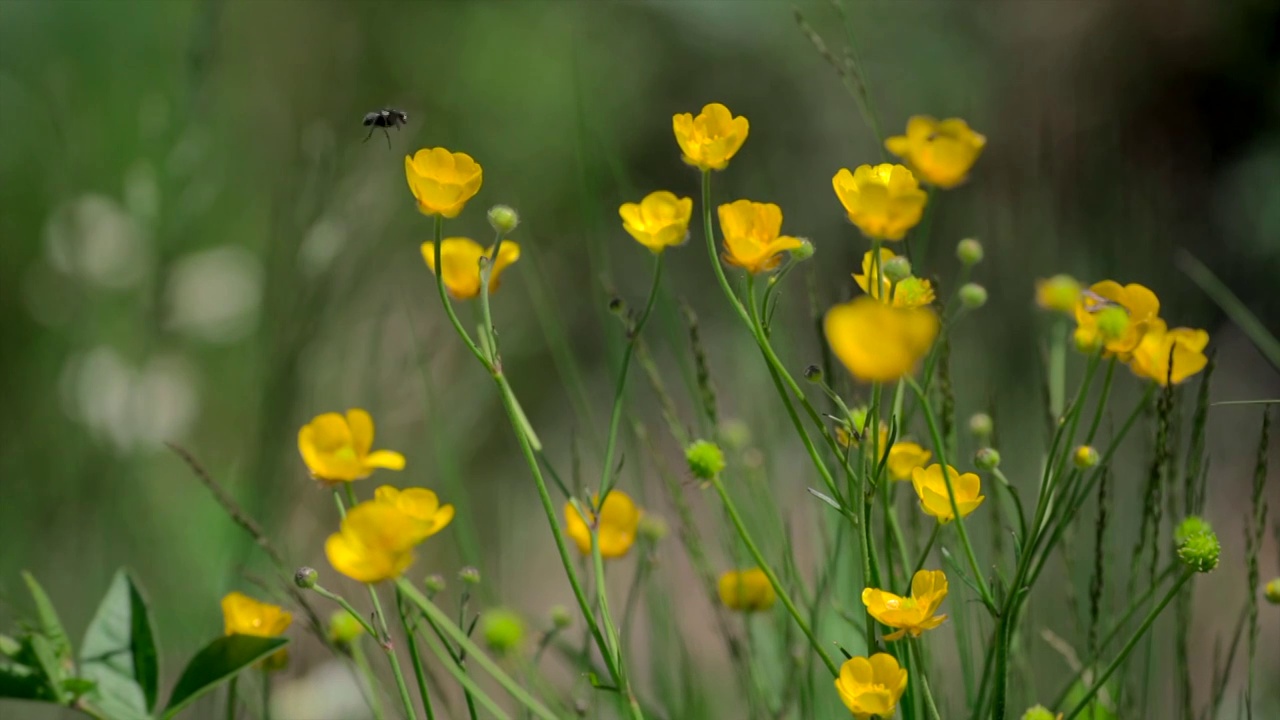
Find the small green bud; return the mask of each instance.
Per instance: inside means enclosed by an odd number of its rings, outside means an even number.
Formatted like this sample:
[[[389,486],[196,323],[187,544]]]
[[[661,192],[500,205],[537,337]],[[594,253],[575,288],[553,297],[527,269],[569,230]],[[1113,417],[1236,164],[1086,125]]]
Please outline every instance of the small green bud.
[[[805,379],[814,382],[822,381],[823,374],[821,369],[816,365],[812,364],[807,366],[803,372]]]
[[[741,420],[732,418],[722,421],[720,429],[720,435],[731,450],[739,451],[747,447],[751,442],[751,431],[749,426]]]
[[[1036,705],[1026,711],[1022,717],[1022,720],[1057,720],[1058,716],[1053,713],[1042,705]]]
[[[968,421],[968,427],[970,432],[976,437],[980,439],[984,439],[988,438],[992,435],[994,427],[992,418],[988,414],[979,412],[972,415]]]
[[[1100,461],[1100,456],[1096,449],[1088,445],[1081,445],[1074,450],[1072,457],[1073,463],[1076,468],[1083,470],[1092,468],[1098,465]]]
[[[980,308],[987,303],[988,293],[984,287],[976,283],[967,283],[959,289],[959,297],[962,304],[966,309],[974,310]]]
[[[908,258],[904,256],[896,256],[887,260],[883,265],[881,269],[884,277],[891,282],[896,283],[911,277],[912,267]]]
[[[333,642],[346,645],[352,643],[363,633],[364,629],[359,620],[344,609],[338,609],[331,614],[328,627],[328,636]]]
[[[977,239],[971,238],[966,238],[957,243],[956,252],[957,257],[964,266],[971,267],[981,262],[984,256],[984,250],[982,245]]]
[[[646,513],[641,516],[637,529],[638,534],[642,537],[652,542],[657,542],[664,538],[669,532],[669,528],[665,520],[660,516],[648,513]]]
[[[1220,542],[1206,521],[1194,515],[1184,520],[1175,531],[1175,539],[1177,543],[1177,553],[1180,560],[1191,569],[1199,573],[1208,573],[1217,567],[1221,550]]]
[[[447,586],[445,579],[442,575],[433,573],[427,576],[424,581],[424,586],[429,595],[435,595],[444,591]]]
[[[295,572],[294,581],[296,586],[302,589],[310,589],[314,587],[318,580],[318,572],[314,569],[306,566],[300,568]]]
[[[478,585],[481,581],[481,576],[480,572],[477,568],[470,566],[462,568],[459,572],[459,577],[462,582],[471,585]]]
[[[519,223],[519,217],[517,212],[511,207],[504,205],[496,205],[488,210],[488,222],[495,231],[504,235],[513,231]]]
[[[551,608],[550,613],[551,622],[554,627],[561,630],[568,628],[572,623],[572,617],[568,609],[562,605],[556,605]]]
[[[1104,342],[1118,340],[1126,334],[1130,321],[1128,312],[1122,307],[1112,305],[1105,308],[1097,313],[1096,320],[1098,331]]]
[[[999,452],[993,448],[987,447],[979,450],[975,456],[975,465],[980,469],[989,471],[998,467],[1001,460]]]
[[[800,246],[791,249],[789,252],[792,259],[797,262],[801,262],[811,258],[815,253],[815,249],[812,243],[807,238],[799,238],[801,242]]]
[[[505,654],[518,649],[523,640],[525,629],[524,623],[520,616],[510,610],[499,608],[485,612],[481,624],[481,633],[487,646],[495,652],[501,654]]]
[[[1175,528],[1174,537],[1175,545],[1181,545],[1194,536],[1213,532],[1211,525],[1201,517],[1192,515],[1187,517]]]
[[[725,461],[723,453],[719,447],[710,441],[698,440],[689,446],[686,451],[686,459],[690,470],[695,477],[704,480],[714,479],[725,467]]]
[[[1276,605],[1280,605],[1280,576],[1269,581],[1265,587],[1265,596],[1269,603]]]

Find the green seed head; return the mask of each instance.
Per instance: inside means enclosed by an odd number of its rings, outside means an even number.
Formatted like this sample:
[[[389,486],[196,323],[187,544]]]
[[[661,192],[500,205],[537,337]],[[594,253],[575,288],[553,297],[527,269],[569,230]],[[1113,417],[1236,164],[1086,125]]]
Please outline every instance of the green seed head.
[[[956,254],[961,263],[967,267],[971,267],[982,261],[984,256],[984,250],[982,245],[977,239],[971,238],[965,238],[958,243],[956,249]]]
[[[511,207],[504,205],[495,205],[488,212],[488,221],[495,231],[504,235],[513,231],[517,226],[519,222],[519,217],[517,212]]]
[[[689,446],[686,451],[686,459],[691,473],[696,477],[703,480],[712,480],[725,468],[725,461],[723,453],[717,445],[711,442],[703,440],[698,440]]]
[[[959,293],[959,297],[962,304],[967,309],[974,310],[979,308],[986,304],[989,295],[983,286],[976,283],[967,283],[960,288]]]
[[[487,612],[483,615],[481,632],[487,646],[499,654],[506,654],[518,649],[523,641],[525,629],[523,620],[516,614],[509,610],[498,608]]]

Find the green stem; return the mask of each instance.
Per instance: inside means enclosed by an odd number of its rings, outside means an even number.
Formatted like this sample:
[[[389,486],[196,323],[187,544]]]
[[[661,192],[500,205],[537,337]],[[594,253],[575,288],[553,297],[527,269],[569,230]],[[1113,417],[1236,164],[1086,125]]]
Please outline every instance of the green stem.
[[[908,639],[908,652],[913,656],[916,672],[916,676],[920,682],[927,709],[932,720],[942,720],[939,713],[924,670],[922,654],[918,645],[920,640]]]
[[[317,584],[310,588],[315,592],[325,598],[334,601],[350,614],[355,619],[359,622],[361,626],[367,634],[375,639],[379,637],[377,632],[371,624],[343,597],[332,592]]]
[[[606,577],[604,569],[603,558],[599,544],[599,513],[593,516],[593,526],[590,533],[592,549],[591,553],[596,587],[597,602],[600,608],[600,621],[604,626],[606,639],[610,646],[608,651],[613,654],[614,664],[618,671],[618,689],[627,703],[632,717],[636,720],[642,720],[643,716],[627,675],[621,644],[608,602]],[[585,518],[576,500],[573,507]]]
[[[838,667],[813,633],[809,625],[803,618],[791,598],[749,534],[735,505],[726,490],[721,479],[717,476],[712,481],[738,534],[756,563],[765,574],[778,597],[834,677],[838,677],[839,673]]]
[[[510,716],[502,709],[500,705],[481,689],[474,679],[469,676],[463,664],[459,662],[443,638],[424,634],[423,638],[445,668],[463,688],[466,697],[470,719],[476,720],[475,701],[479,703],[498,720],[511,720]]]
[[[471,337],[460,321],[450,301],[444,281],[442,263],[443,217],[437,214],[434,219],[434,240],[433,247],[435,275],[439,295],[443,306],[450,321],[459,336],[464,342],[472,353],[488,370],[493,371],[493,367],[486,355]]]
[[[1066,319],[1055,313],[1051,330],[1050,340],[1048,377],[1049,385],[1049,410],[1054,424],[1060,420],[1064,408],[1065,394],[1066,360],[1066,338],[1067,330]]]
[[[270,677],[265,670],[261,673],[262,689],[262,720],[271,720],[270,697]]]
[[[367,700],[372,714],[375,720],[385,720],[385,709],[383,708],[379,685],[376,680],[374,673],[363,650],[360,645],[360,640],[358,637],[351,645],[352,658],[364,682],[363,690],[368,692]]]
[[[231,679],[228,685],[226,712],[226,720],[236,720],[238,680],[238,675],[234,675]]]
[[[490,307],[490,279],[504,239],[502,231],[496,231],[495,241],[491,253],[487,255],[482,255],[479,266],[480,286],[480,300],[482,319],[482,343],[488,350],[488,356],[492,365],[496,366],[500,365],[496,328],[493,323]]]
[[[910,576],[905,579],[908,584],[908,592],[903,595],[910,595],[909,586],[916,573],[920,572],[926,562],[930,552],[939,536],[942,525],[941,523],[935,523],[928,540],[918,559]]]
[[[426,712],[427,720],[434,720],[434,712],[424,668],[417,646],[414,629],[407,614],[403,597],[397,587],[396,594],[397,608],[406,639],[420,695]]]
[[[1125,660],[1161,613],[1195,573],[1189,569],[1185,569],[1178,580],[1159,603],[1149,612],[1143,622],[1126,643],[1119,653],[1099,676],[1073,709],[1065,716],[1065,720],[1072,720],[1082,712],[1110,677]]]

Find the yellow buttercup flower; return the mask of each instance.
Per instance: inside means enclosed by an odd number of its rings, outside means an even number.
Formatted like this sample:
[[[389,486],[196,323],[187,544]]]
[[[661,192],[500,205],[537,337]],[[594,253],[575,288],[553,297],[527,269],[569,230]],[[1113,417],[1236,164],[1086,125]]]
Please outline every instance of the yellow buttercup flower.
[[[797,238],[780,235],[783,215],[778,205],[767,203],[758,203],[743,199],[719,206],[718,210],[724,245],[723,257],[726,262],[756,274],[776,268],[782,261],[781,253],[802,246],[802,241]]]
[[[941,464],[934,464],[926,468],[917,468],[912,471],[912,483],[925,513],[936,518],[940,524],[948,524],[955,518]],[[979,475],[972,473],[961,474],[948,464],[947,470],[957,507],[961,517],[968,517],[983,501],[986,497],[981,494]]]
[[[1157,318],[1152,321],[1138,346],[1134,350],[1128,364],[1132,371],[1138,376],[1153,380],[1165,387],[1170,379],[1170,361],[1172,360],[1172,380],[1175,385],[1202,371],[1207,363],[1207,358],[1203,352],[1209,340],[1208,332],[1200,329],[1182,328],[1168,329],[1164,320]]]
[[[413,157],[405,156],[405,168],[408,185],[417,201],[420,212],[427,215],[440,215],[446,218],[454,218],[460,213],[467,202],[476,195],[482,184],[482,168],[472,157],[464,153],[454,153],[442,148],[420,149]]]
[[[909,633],[913,637],[917,637],[923,632],[937,627],[946,619],[946,615],[937,615],[936,612],[948,593],[948,581],[943,571],[920,570],[912,578],[911,597],[901,597],[885,590],[865,588],[862,594],[862,601],[870,615],[883,624],[897,629],[884,637],[885,642],[896,640]]]
[[[614,558],[624,556],[634,544],[642,512],[628,495],[614,488],[607,496],[600,511],[598,525],[599,547],[603,558]],[[565,504],[566,531],[584,555],[591,555],[591,532],[585,519],[569,502]],[[595,515],[589,512],[591,522],[595,522]],[[593,502],[598,502],[598,496],[593,496]]]
[[[849,220],[869,238],[885,240],[901,240],[912,227],[919,223],[928,197],[910,170],[901,165],[884,163],[875,166],[861,165],[853,173],[842,167],[832,179],[834,191],[847,213]]]
[[[284,634],[292,620],[292,614],[279,606],[259,601],[240,592],[231,592],[222,599],[221,604],[226,635],[238,634],[259,637],[277,637]]]
[[[423,488],[409,488],[401,490],[391,486],[381,486],[375,492],[375,500],[393,505],[418,523],[419,541],[437,533],[446,527],[454,517],[454,507],[450,505],[441,505],[437,496],[433,491]]]
[[[346,576],[363,583],[374,583],[399,577],[414,561],[413,547],[423,539],[422,522],[401,510],[396,504],[375,499],[361,503],[348,511],[341,523],[339,532],[330,535],[325,544],[325,552],[332,566]]]
[[[1077,346],[1083,348],[1104,348],[1106,355],[1117,355],[1124,361],[1136,349],[1150,325],[1159,315],[1159,301],[1155,294],[1144,286],[1134,283],[1122,286],[1114,281],[1107,280],[1094,284],[1081,295],[1074,312],[1077,325],[1075,339]]]
[[[765,573],[758,567],[738,571],[727,571],[720,576],[718,582],[718,592],[721,602],[730,609],[746,612],[766,610],[773,606],[776,600],[776,594]]]
[[[881,272],[877,273],[873,253],[869,251],[863,255],[862,274],[854,274],[853,278],[863,292],[898,307],[912,308],[930,304],[936,297],[930,281],[912,276],[894,283],[884,275],[883,269],[886,262],[897,256],[888,248],[881,248],[879,254],[880,258],[879,267]],[[868,278],[880,277],[879,286]]]
[[[928,352],[939,330],[939,320],[930,308],[899,308],[884,304],[868,296],[860,296],[853,301],[830,308],[824,319],[824,331],[831,350],[855,378],[867,382],[887,382],[896,380],[912,372],[919,360]]]
[[[1040,308],[1070,315],[1073,314],[1077,305],[1080,301],[1082,289],[1079,282],[1069,275],[1060,274],[1044,280],[1036,280],[1036,303]]]
[[[868,658],[859,656],[849,659],[841,665],[839,677],[833,681],[843,703],[857,720],[868,720],[872,717],[891,718],[908,682],[908,674],[891,654],[877,653]]]
[[[397,452],[385,450],[371,451],[374,435],[374,424],[369,414],[363,409],[355,408],[347,411],[346,416],[336,413],[321,414],[300,429],[298,439],[299,450],[313,477],[324,482],[349,482],[367,477],[377,468],[400,470],[405,466],[405,457]]]
[[[924,466],[931,457],[932,453],[915,442],[907,441],[898,441],[890,448],[887,463],[890,474],[895,480],[902,481],[911,480],[914,469]]]
[[[693,207],[692,198],[681,198],[668,191],[656,191],[648,195],[638,203],[625,203],[618,208],[624,228],[634,239],[655,253],[659,253],[668,247],[682,244],[686,241]]]
[[[744,116],[733,117],[727,107],[718,103],[712,103],[705,106],[697,117],[689,113],[673,115],[673,128],[676,139],[682,151],[684,162],[704,170],[723,170],[744,143],[749,131],[749,123]]]
[[[889,151],[902,158],[911,169],[925,181],[943,189],[954,188],[965,181],[969,171],[980,155],[986,143],[986,138],[972,130],[963,119],[955,118],[940,120],[926,115],[912,116],[908,122],[905,135],[886,138],[885,145]]]
[[[492,255],[493,247],[485,248],[473,240],[463,237],[451,237],[442,239],[440,251],[445,286],[454,298],[464,300],[478,296],[481,290],[480,269],[480,257]],[[502,243],[490,275],[489,290],[491,294],[499,288],[501,272],[520,258],[520,248],[517,243],[507,240]],[[429,241],[422,244],[421,251],[426,263],[432,272],[436,272],[434,242]]]

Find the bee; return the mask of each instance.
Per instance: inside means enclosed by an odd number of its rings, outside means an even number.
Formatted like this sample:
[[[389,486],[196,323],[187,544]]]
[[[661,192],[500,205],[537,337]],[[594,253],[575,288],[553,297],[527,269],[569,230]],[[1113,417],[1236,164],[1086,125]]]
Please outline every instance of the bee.
[[[390,149],[389,127],[396,127],[398,131],[401,125],[407,124],[409,117],[404,111],[392,108],[384,108],[377,111],[367,113],[364,117],[362,124],[371,128],[363,141],[367,142],[377,128],[383,129]]]

